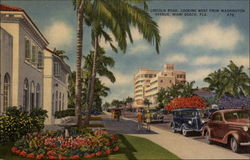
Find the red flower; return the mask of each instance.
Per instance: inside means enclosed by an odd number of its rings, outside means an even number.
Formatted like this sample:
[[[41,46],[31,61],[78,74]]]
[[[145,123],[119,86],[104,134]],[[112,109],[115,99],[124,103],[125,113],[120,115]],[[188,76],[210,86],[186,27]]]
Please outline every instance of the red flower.
[[[44,157],[44,155],[42,154],[40,154],[36,156],[36,159],[43,159]]]
[[[49,156],[48,159],[57,159],[57,157],[53,156]]]
[[[117,145],[113,150],[114,151],[118,151],[120,149]]]
[[[107,155],[111,154],[111,150],[109,148],[107,151],[106,149],[106,154],[109,154]]]
[[[54,155],[55,153],[55,151],[53,150],[51,150],[47,152],[47,155],[51,156],[49,155]]]
[[[12,152],[15,153],[16,153],[17,149],[14,145],[11,149]]]
[[[101,156],[102,154],[101,150],[100,152],[99,150],[96,154],[96,156]]]
[[[61,159],[59,160],[63,159],[67,159],[67,158],[60,154],[58,155],[58,159]]]
[[[77,155],[75,155],[70,158],[72,159],[77,159],[81,158]]]
[[[91,158],[92,157],[89,153],[88,155],[84,155],[84,158]]]
[[[26,157],[27,153],[24,151],[22,151],[22,153],[21,151],[19,155],[23,157]]]
[[[32,159],[36,157],[33,155],[35,154],[31,153],[27,155],[27,158],[32,158]]]
[[[15,150],[17,151],[14,153],[18,154],[22,151],[18,150]]]
[[[91,157],[93,157],[97,154],[93,153],[92,152]]]

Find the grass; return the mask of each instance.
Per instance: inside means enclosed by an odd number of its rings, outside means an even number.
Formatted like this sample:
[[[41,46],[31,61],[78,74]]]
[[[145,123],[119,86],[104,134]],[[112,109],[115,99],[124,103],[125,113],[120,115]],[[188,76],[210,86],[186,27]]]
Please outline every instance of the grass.
[[[160,146],[144,138],[141,138],[133,136],[123,135],[119,135],[120,143],[120,149],[119,151],[108,156],[96,157],[89,160],[97,160],[95,159],[102,160],[160,160],[177,159],[181,159],[177,157],[177,156],[166,150]],[[3,146],[0,146],[0,158],[7,160],[23,160],[28,158],[23,158],[16,156],[11,153],[10,148],[12,147],[13,143],[9,143]]]

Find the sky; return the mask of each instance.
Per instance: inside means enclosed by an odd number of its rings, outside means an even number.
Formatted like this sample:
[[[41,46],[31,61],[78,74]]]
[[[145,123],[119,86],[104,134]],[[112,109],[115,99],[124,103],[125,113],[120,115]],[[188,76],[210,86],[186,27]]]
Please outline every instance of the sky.
[[[114,53],[105,42],[101,42],[101,45],[105,50],[108,56],[113,57],[116,63],[111,70],[114,74],[117,82],[113,83],[109,82],[106,78],[102,78],[103,83],[111,89],[111,93],[103,100],[110,102],[114,99],[122,99],[129,96],[133,97],[133,76],[140,67],[158,70],[163,70],[163,64],[175,64],[175,69],[186,72],[187,81],[195,81],[195,85],[199,87],[204,87],[209,85],[202,81],[208,74],[218,69],[226,66],[231,59],[238,65],[242,65],[246,68],[249,68],[249,1],[247,0],[184,0],[180,1],[168,0],[156,0],[148,2],[150,14],[157,23],[159,27],[161,38],[160,54],[157,54],[154,46],[145,41],[135,28],[131,27],[134,43],[128,45],[127,53]],[[76,56],[76,15],[71,0],[8,0],[1,0],[2,3],[24,9],[29,15],[49,42],[48,48],[52,49],[55,48],[66,51],[66,53],[69,57],[68,63],[73,71],[75,67]],[[86,55],[91,50],[90,30],[85,25],[84,29],[83,52]],[[193,10],[196,10],[195,15]]]

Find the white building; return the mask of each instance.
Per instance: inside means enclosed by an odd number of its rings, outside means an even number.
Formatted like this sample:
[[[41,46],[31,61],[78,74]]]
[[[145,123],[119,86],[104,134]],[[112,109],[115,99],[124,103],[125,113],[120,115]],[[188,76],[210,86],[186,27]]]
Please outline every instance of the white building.
[[[56,90],[65,96],[64,99],[64,107],[67,106],[67,84],[67,80],[63,80],[60,78],[55,79],[53,75],[55,73],[46,73],[53,69],[54,65],[59,61],[62,68],[68,68],[62,70],[63,77],[66,79],[69,72],[69,68],[65,63],[61,61],[59,57],[50,52],[46,49],[48,42],[31,19],[26,12],[22,9],[0,4],[0,17],[1,19],[0,24],[1,38],[0,67],[0,113],[4,113],[9,106],[22,106],[26,111],[30,111],[34,108],[38,107],[42,107],[49,112],[49,117],[46,123],[54,123],[49,119],[53,119],[52,111],[53,109],[52,99],[53,94],[44,94],[48,92],[47,87],[51,89],[51,93],[54,93],[55,87],[50,85],[54,85],[55,81],[56,80],[60,81],[60,85],[58,85]],[[52,75],[50,78],[54,80],[53,83],[47,84],[48,75]],[[46,59],[53,56],[51,65],[47,65],[48,61]],[[48,100],[48,99],[51,99],[50,106]],[[57,106],[53,107],[57,109]]]

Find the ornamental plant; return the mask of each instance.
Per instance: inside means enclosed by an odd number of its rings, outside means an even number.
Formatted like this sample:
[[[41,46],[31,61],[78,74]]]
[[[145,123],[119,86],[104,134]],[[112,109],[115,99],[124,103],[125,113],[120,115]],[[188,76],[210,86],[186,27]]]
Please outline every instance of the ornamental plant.
[[[82,134],[82,133],[76,136],[64,137],[63,135],[59,136],[54,136],[58,134],[47,132],[35,132],[22,137],[22,138],[15,143],[11,150],[16,155],[28,158],[45,159],[72,159],[89,158],[97,156],[108,155],[119,150],[118,141],[118,137],[103,130],[94,130],[96,131],[91,131],[87,133]]]
[[[178,97],[173,99],[170,103],[166,105],[166,109],[171,111],[176,109],[185,108],[198,108],[202,109],[205,108],[206,104],[204,100],[201,97],[197,96],[194,96],[190,97]]]
[[[30,114],[26,112],[22,111],[22,109],[21,108],[17,109],[16,107],[9,107],[7,110],[5,115],[0,116],[0,144],[3,143],[10,141],[15,141],[28,133],[42,130],[44,127],[44,122],[47,115],[47,111],[41,109],[37,109],[33,110]]]

